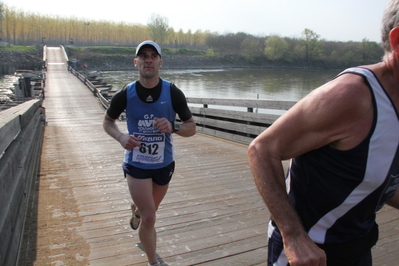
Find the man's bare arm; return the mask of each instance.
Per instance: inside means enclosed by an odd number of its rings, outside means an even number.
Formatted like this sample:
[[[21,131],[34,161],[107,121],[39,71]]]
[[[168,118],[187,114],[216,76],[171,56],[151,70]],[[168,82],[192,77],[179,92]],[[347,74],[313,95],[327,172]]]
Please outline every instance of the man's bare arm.
[[[116,123],[116,120],[110,117],[105,113],[103,121],[103,127],[104,129],[107,133],[121,144],[121,146],[127,150],[131,150],[141,145],[136,141],[139,141],[139,139],[132,136],[131,135],[122,133],[119,129]]]

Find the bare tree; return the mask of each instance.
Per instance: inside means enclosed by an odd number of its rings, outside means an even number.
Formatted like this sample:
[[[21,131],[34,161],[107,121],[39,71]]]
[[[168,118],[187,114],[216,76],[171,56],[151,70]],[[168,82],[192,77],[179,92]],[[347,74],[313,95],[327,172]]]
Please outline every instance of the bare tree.
[[[169,26],[168,19],[158,14],[152,14],[147,25],[149,33],[153,41],[157,42],[161,44],[167,39],[169,32]]]

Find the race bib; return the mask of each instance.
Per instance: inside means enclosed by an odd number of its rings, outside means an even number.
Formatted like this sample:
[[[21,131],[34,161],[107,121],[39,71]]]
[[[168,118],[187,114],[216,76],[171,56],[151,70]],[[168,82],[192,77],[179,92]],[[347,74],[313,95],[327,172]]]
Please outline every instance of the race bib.
[[[138,162],[148,164],[156,164],[164,162],[165,140],[165,134],[161,133],[155,133],[151,134],[145,133],[133,133],[133,137],[134,136],[141,139],[139,142],[140,146],[133,149],[133,153],[132,160],[134,162]]]

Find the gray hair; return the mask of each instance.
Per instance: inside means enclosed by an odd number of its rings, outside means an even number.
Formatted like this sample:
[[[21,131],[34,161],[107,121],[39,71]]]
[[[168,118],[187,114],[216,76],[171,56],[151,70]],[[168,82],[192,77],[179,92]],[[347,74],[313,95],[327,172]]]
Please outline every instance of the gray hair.
[[[382,21],[381,34],[382,42],[382,46],[386,54],[392,52],[391,45],[390,47],[389,35],[391,30],[396,27],[399,26],[399,0],[390,0],[385,9]]]

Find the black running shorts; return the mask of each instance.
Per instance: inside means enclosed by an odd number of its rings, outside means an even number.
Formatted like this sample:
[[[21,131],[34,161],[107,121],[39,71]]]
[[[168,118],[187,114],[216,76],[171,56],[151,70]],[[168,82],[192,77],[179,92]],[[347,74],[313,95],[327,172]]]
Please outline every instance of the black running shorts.
[[[144,169],[138,168],[124,162],[122,166],[124,173],[125,178],[127,174],[131,176],[132,177],[139,179],[147,179],[151,178],[154,183],[161,186],[167,185],[170,181],[174,172],[175,166],[175,162],[173,162],[167,166],[163,168],[157,169]]]

